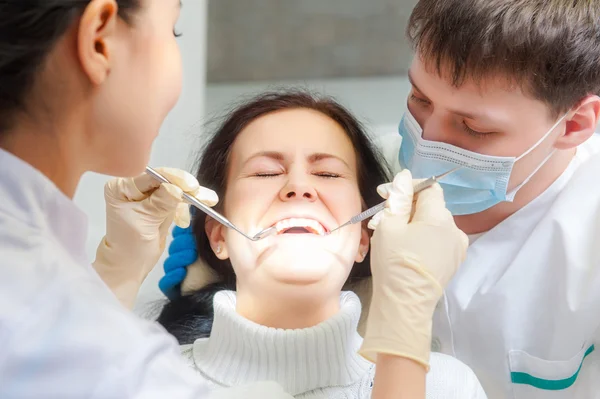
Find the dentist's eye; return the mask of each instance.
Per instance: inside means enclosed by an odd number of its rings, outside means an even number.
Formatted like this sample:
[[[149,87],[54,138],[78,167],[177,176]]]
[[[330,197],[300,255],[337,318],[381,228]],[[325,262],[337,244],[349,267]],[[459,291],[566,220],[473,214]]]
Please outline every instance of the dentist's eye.
[[[418,97],[413,94],[410,94],[410,100],[420,105],[430,105],[430,103],[429,101]]]
[[[182,33],[179,33],[174,30],[173,31],[173,35],[177,38],[182,36]]]
[[[490,132],[483,132],[477,131],[471,128],[463,121],[462,126],[464,131],[468,134],[474,137],[479,138],[484,138],[494,133]]]

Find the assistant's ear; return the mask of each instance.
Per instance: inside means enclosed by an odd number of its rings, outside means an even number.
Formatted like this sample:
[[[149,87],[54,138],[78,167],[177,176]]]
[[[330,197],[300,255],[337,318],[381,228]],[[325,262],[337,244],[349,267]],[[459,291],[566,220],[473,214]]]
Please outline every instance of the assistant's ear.
[[[205,231],[209,240],[212,249],[215,254],[220,260],[224,260],[228,259],[228,250],[225,242],[224,235],[224,226],[213,219],[207,216],[205,220]]]
[[[555,146],[559,149],[569,149],[574,148],[583,143],[593,135],[600,119],[600,98],[596,95],[588,95],[571,111],[572,115],[567,117],[565,134],[557,140]]]
[[[359,245],[359,249],[355,261],[359,263],[363,262],[366,257],[368,253],[370,242],[370,232],[368,228],[366,223],[362,223],[361,233],[361,237]]]
[[[85,9],[80,20],[77,35],[77,48],[79,59],[83,69],[93,84],[98,85],[102,83],[110,73],[112,50],[116,42],[117,24],[118,18],[118,7],[115,0],[91,0]]]

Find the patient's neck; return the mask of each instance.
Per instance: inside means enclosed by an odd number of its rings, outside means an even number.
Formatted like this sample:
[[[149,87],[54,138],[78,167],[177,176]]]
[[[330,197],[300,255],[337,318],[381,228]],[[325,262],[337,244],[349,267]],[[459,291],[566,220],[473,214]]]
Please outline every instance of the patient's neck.
[[[283,329],[301,329],[315,326],[334,316],[340,309],[340,301],[339,294],[328,298],[305,295],[294,295],[289,293],[285,295],[272,294],[259,295],[238,289],[236,311],[245,318],[256,323],[267,327]]]

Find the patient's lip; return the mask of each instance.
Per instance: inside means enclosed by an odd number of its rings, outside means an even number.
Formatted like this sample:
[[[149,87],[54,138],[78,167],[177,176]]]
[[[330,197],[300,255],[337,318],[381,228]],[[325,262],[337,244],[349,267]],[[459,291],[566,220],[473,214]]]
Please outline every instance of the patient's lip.
[[[279,217],[273,222],[268,227],[278,227],[280,228],[287,225],[292,225],[296,227],[310,227],[313,223],[313,229],[311,230],[316,230],[316,233],[326,235],[330,231],[330,227],[323,220],[319,218],[314,216],[314,213],[309,214],[307,213],[289,213],[291,214],[286,214]]]
[[[281,220],[275,224],[276,229],[278,234],[281,234],[295,227],[300,227],[305,229],[309,233],[320,235],[322,236],[326,234],[327,230],[320,222],[312,218],[305,218],[307,217],[300,218],[297,217],[293,218],[288,218]]]

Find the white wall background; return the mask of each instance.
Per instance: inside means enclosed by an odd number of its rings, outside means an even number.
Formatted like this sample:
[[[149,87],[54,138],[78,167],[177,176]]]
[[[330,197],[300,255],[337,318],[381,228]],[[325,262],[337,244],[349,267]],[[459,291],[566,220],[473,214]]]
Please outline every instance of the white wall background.
[[[193,162],[194,150],[198,148],[193,144],[201,132],[198,122],[204,114],[206,77],[207,0],[185,1],[177,29],[183,35],[179,40],[184,65],[183,90],[180,100],[163,125],[160,134],[153,147],[150,164],[157,166],[171,166],[190,170]],[[87,213],[89,220],[89,233],[87,250],[91,262],[95,257],[95,250],[105,231],[105,210],[103,194],[103,187],[108,178],[100,175],[90,174],[84,177],[75,196],[75,202]],[[153,273],[146,285],[154,286],[160,274]],[[147,290],[144,290],[141,300],[146,300],[145,295]]]
[[[276,89],[288,87],[300,87],[323,94],[330,95],[347,107],[373,130],[377,133],[381,131],[395,131],[398,123],[403,113],[406,109],[406,100],[410,88],[410,84],[405,76],[398,76],[394,77],[385,77],[342,79],[314,80],[228,84],[211,84],[207,86],[206,117],[207,121],[222,114],[224,110],[230,109],[232,104],[240,100],[270,89]]]

